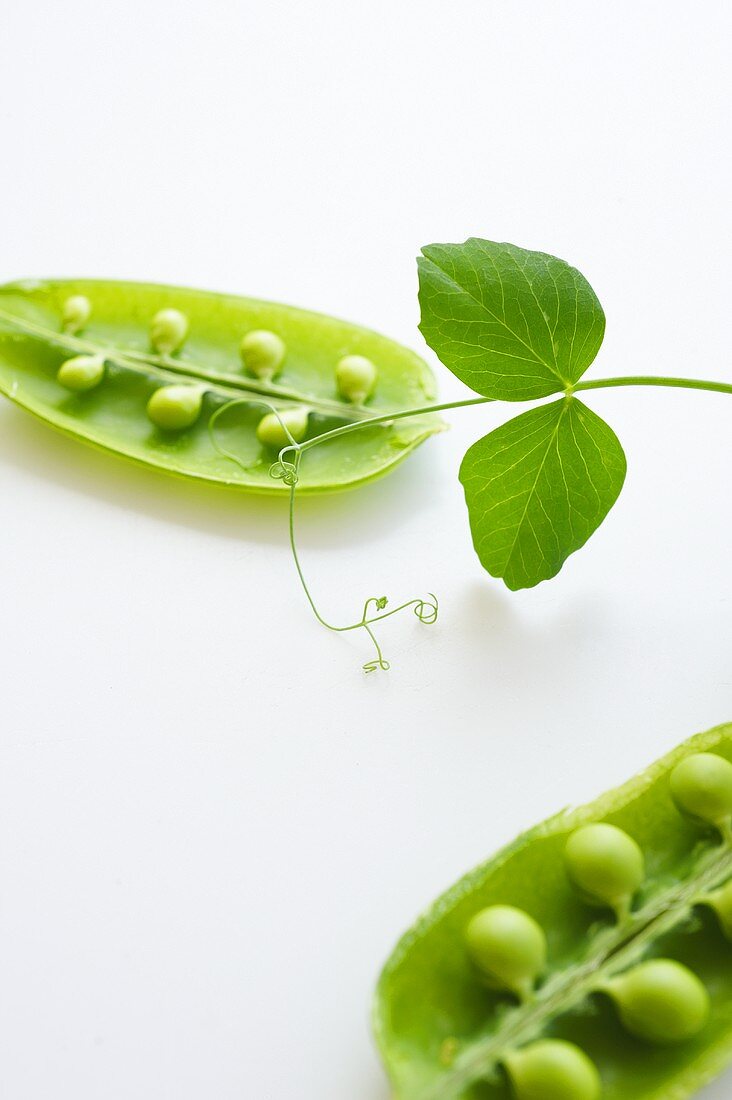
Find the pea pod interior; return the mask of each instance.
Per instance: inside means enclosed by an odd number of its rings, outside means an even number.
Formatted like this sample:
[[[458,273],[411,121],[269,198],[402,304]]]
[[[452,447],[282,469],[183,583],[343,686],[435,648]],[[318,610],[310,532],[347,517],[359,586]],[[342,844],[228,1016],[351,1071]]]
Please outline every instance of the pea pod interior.
[[[430,404],[435,398],[435,380],[427,365],[415,353],[376,333],[336,319],[276,303],[169,286],[91,280],[23,281],[0,288],[0,392],[43,420],[78,439],[171,473],[271,494],[287,490],[268,473],[277,453],[257,440],[256,429],[270,402],[279,410],[305,405],[309,411],[307,439],[351,421]],[[388,472],[442,425],[438,417],[427,415],[365,428],[310,449],[301,464],[299,488],[309,493],[353,487]],[[151,423],[145,411],[151,395],[162,385],[193,382],[205,386],[201,417],[183,431],[163,431]],[[267,382],[247,374],[238,355],[241,337],[257,329],[274,333],[284,341],[287,354],[277,379]],[[374,363],[379,380],[365,407],[341,399],[336,384],[336,365],[346,355],[362,355]],[[103,382],[87,392],[70,393],[56,378],[61,364],[75,355],[103,353],[107,365]],[[161,357],[150,345],[151,318],[164,309],[181,310],[188,322],[188,332],[181,350]],[[77,296],[88,299],[92,309],[88,322],[76,332],[63,331],[63,305]],[[214,440],[208,426],[214,412],[234,400],[239,401],[217,419]]]
[[[375,1034],[397,1099],[402,1100],[451,1100],[455,1097],[495,1100],[515,1095],[501,1063],[502,1050],[545,1038],[559,1038],[577,1044],[600,1070],[603,1100],[683,1100],[719,1071],[732,1055],[732,947],[710,907],[695,903],[710,883],[717,887],[732,879],[732,845],[711,828],[681,813],[673,801],[669,777],[675,765],[690,753],[711,752],[732,761],[732,725],[725,725],[692,739],[618,789],[579,809],[566,811],[532,829],[449,889],[402,938],[381,974],[374,1009]],[[680,962],[700,978],[712,1002],[709,1019],[696,1036],[676,1045],[654,1047],[627,1033],[609,997],[593,990],[593,975],[600,970],[662,957]],[[491,905],[512,905],[525,911],[541,925],[547,937],[549,963],[535,999],[522,1004],[482,982],[465,948],[465,928],[476,913]],[[621,828],[637,841],[645,857],[645,877],[627,927],[614,924],[613,914],[590,907],[569,881],[563,858],[568,838],[579,826],[602,821]]]

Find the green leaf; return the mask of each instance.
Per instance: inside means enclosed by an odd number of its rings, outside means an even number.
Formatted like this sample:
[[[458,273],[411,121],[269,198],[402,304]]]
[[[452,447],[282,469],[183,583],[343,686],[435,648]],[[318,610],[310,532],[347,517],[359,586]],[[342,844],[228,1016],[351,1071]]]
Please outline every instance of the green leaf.
[[[472,237],[463,244],[434,244],[425,247],[418,261],[420,286],[421,330],[428,344],[451,371],[478,394],[500,400],[529,400],[560,392],[577,381],[593,361],[602,343],[605,325],[604,312],[588,281],[575,269],[557,257]]]
[[[481,563],[492,576],[502,577],[510,590],[531,587],[557,574],[568,556],[583,546],[605,517],[620,493],[626,473],[625,453],[611,428],[576,398],[567,398],[525,412],[474,443],[464,456],[459,475],[464,487],[474,545]]]

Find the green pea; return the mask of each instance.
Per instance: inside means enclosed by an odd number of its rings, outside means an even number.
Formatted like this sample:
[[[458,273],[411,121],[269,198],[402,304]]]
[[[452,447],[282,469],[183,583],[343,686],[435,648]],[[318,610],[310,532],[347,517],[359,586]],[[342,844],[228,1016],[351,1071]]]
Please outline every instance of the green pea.
[[[569,878],[590,904],[614,909],[619,919],[623,919],[629,910],[633,895],[639,888],[644,878],[645,870],[643,853],[636,842],[625,831],[606,823],[594,823],[578,828],[568,839],[565,850],[565,865]]]
[[[341,359],[336,366],[335,373],[337,389],[341,397],[354,403],[362,405],[373,392],[377,378],[377,368],[371,360],[361,355],[348,355]]]
[[[243,337],[240,344],[240,356],[247,371],[259,378],[266,381],[275,377],[281,370],[286,354],[286,346],[284,342],[276,333],[265,330],[256,330],[250,332]]]
[[[450,1067],[454,1062],[460,1050],[460,1041],[455,1037],[450,1036],[442,1041],[439,1052],[439,1060],[441,1064],[446,1067]]]
[[[204,391],[203,387],[192,385],[171,385],[162,387],[154,392],[147,404],[147,416],[157,427],[167,430],[181,430],[189,427],[199,418]]]
[[[301,407],[296,407],[279,411],[279,417],[272,413],[265,415],[259,422],[256,433],[259,441],[266,446],[278,449],[288,445],[290,441],[280,421],[281,418],[295,442],[301,442],[307,433],[309,412],[307,408]]]
[[[180,349],[186,338],[188,331],[188,318],[177,309],[167,308],[157,312],[152,320],[150,328],[150,338],[153,348],[162,355],[168,355]]]
[[[82,330],[87,324],[91,316],[92,308],[90,300],[82,295],[72,295],[65,300],[62,307],[62,324],[64,331],[73,334]]]
[[[67,360],[62,364],[57,373],[57,380],[66,388],[72,391],[81,392],[91,390],[101,382],[105,371],[105,360],[103,355],[79,355]]]
[[[707,905],[713,909],[719,921],[723,933],[727,939],[732,941],[732,879],[724,886],[700,899],[701,903]]]
[[[608,983],[602,988],[614,999],[623,1026],[636,1037],[661,1045],[682,1042],[698,1034],[707,1022],[710,1010],[710,1001],[706,988],[695,974],[685,966],[673,960],[659,959],[643,963]]]
[[[600,1075],[597,1068],[590,1058],[575,1044],[563,1040],[543,1039],[535,1042],[505,1057],[504,1062],[516,1100],[599,1100],[602,1090]]]
[[[510,990],[523,999],[529,995],[537,978],[544,970],[547,952],[546,937],[540,925],[525,911],[509,905],[494,905],[480,911],[470,921],[465,930],[465,941],[469,955],[488,983],[494,988]]]
[[[705,823],[714,825],[727,834],[732,816],[732,763],[717,754],[703,752],[689,755],[673,768],[670,777],[671,794],[679,810]]]

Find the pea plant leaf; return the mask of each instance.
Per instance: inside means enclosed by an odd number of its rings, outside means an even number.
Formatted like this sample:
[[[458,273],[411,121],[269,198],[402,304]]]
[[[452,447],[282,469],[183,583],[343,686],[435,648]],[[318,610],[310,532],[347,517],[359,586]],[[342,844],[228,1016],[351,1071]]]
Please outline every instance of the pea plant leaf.
[[[596,356],[604,337],[605,317],[595,293],[581,273],[561,259],[539,252],[525,250],[512,245],[473,238],[462,244],[436,244],[425,246],[418,260],[422,335],[444,364],[475,392],[493,399],[514,401],[535,399],[560,392],[578,381]]]
[[[620,493],[626,473],[626,458],[616,435],[604,421],[578,400],[571,396],[527,411],[475,442],[464,455],[459,474],[465,494],[474,546],[480,561],[491,575],[502,578],[509,589],[528,588],[556,575],[569,555],[581,548],[604,519]]]

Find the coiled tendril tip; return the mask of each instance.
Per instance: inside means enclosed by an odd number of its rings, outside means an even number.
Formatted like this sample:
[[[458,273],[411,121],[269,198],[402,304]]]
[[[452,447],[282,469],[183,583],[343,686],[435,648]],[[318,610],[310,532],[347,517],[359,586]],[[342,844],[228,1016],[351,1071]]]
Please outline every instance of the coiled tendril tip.
[[[293,487],[297,485],[298,479],[297,464],[278,460],[270,467],[269,474],[273,479],[282,480],[285,485],[289,487]]]

